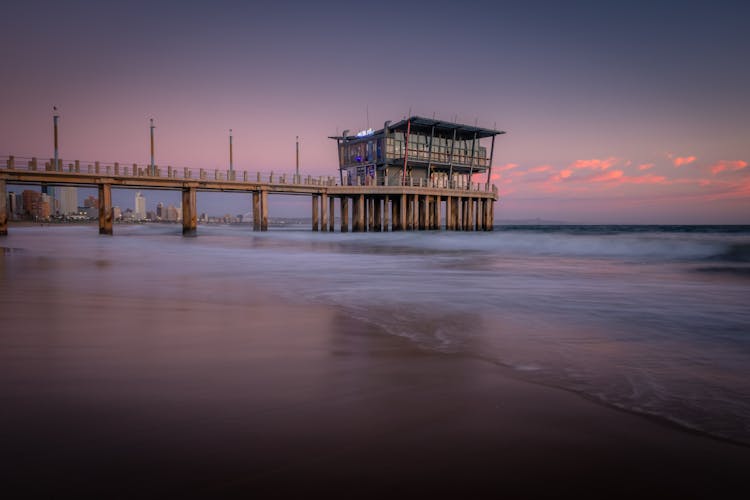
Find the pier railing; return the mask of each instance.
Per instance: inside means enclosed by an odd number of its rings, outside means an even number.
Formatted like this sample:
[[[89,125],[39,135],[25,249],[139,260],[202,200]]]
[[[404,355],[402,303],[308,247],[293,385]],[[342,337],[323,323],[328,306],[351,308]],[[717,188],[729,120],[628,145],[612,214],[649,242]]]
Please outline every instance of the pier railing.
[[[320,176],[290,174],[284,173],[221,169],[165,166],[147,164],[74,160],[66,162],[62,159],[41,160],[36,157],[24,157],[12,156],[0,156],[0,168],[5,170],[70,174],[86,176],[107,176],[141,178],[145,180],[164,179],[225,182],[232,183],[263,183],[280,185],[315,186],[340,186],[339,178],[332,176]],[[463,179],[434,179],[418,178],[409,176],[394,178],[379,176],[352,179],[343,186],[402,186],[419,188],[465,190],[472,191],[497,192],[496,186],[484,183],[467,182]]]

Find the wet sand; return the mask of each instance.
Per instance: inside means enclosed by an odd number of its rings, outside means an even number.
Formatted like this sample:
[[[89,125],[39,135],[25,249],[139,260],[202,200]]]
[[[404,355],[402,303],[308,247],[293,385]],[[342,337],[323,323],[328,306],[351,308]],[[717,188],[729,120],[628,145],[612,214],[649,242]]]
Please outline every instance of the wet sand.
[[[670,425],[607,408],[570,393],[517,380],[508,370],[484,361],[422,350],[406,340],[389,336],[330,308],[281,303],[258,292],[247,305],[90,294],[73,296],[32,283],[10,282],[0,268],[2,332],[0,336],[0,477],[5,490],[28,496],[140,497],[305,496],[315,494],[340,497],[559,495],[602,497],[646,495],[728,497],[732,487],[743,487],[750,460],[750,449],[684,431]]]

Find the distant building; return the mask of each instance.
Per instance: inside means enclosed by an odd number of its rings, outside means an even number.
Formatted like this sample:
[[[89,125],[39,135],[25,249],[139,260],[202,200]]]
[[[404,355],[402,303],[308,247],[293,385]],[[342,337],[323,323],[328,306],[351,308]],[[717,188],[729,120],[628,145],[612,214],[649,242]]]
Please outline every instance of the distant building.
[[[137,191],[135,197],[135,203],[134,218],[138,220],[146,219],[146,198],[142,195],[140,191]]]
[[[113,219],[118,221],[122,220],[122,216],[123,217],[121,208],[118,206],[113,206],[112,211],[113,209]]]
[[[96,208],[98,209],[99,205],[98,199],[92,195],[89,195],[83,202],[83,206],[87,208],[91,207]]]
[[[177,208],[170,204],[167,208],[166,210],[166,214],[167,214],[166,220],[170,222],[177,222],[178,218],[178,213]]]
[[[49,195],[36,191],[28,190],[24,190],[22,194],[23,204],[23,215],[31,217],[35,219],[48,219],[51,213],[50,203],[51,199]]]
[[[62,215],[66,215],[77,212],[78,202],[77,187],[69,187],[55,187],[56,207],[56,211]]]
[[[17,193],[10,191],[12,192],[8,192],[7,208],[8,212],[9,219],[13,220],[17,217],[19,209],[18,204],[19,199],[16,194]]]
[[[164,207],[164,203],[160,202],[157,204],[156,211],[156,215],[159,220],[163,220],[166,219],[166,215]]]

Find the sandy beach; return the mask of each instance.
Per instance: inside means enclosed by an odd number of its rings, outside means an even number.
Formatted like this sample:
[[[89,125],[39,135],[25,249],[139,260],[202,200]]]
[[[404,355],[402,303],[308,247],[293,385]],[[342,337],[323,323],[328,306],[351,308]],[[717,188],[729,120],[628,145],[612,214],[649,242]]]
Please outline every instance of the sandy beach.
[[[468,357],[429,352],[327,308],[283,303],[257,292],[251,304],[239,305],[102,296],[94,293],[82,297],[50,294],[34,283],[14,283],[23,293],[1,293],[0,381],[2,444],[0,455],[4,487],[23,496],[147,497],[304,496],[315,494],[338,497],[473,496],[543,496],[629,497],[643,495],[729,497],[733,487],[743,487],[750,460],[750,449],[688,432],[670,425],[604,407],[571,393],[521,381],[501,366]],[[0,275],[7,283],[9,265],[20,266],[23,256],[4,257]]]

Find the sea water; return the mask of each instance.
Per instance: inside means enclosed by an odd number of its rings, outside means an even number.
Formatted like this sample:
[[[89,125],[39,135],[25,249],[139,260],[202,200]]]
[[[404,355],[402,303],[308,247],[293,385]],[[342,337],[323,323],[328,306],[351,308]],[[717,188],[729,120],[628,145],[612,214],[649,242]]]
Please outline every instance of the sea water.
[[[243,303],[265,289],[273,300],[325,305],[378,327],[383,334],[405,337],[424,349],[484,359],[533,382],[558,387],[611,406],[668,420],[686,428],[750,444],[750,226],[497,226],[493,232],[312,233],[307,227],[273,228],[267,233],[252,232],[247,226],[200,226],[197,238],[181,238],[179,225],[116,225],[114,237],[100,237],[92,227],[11,227],[11,235],[0,243],[4,250],[1,279],[5,294],[18,290],[53,289],[56,293],[146,297],[155,301],[185,297],[201,301]],[[62,266],[44,265],[54,260],[66,263]]]

